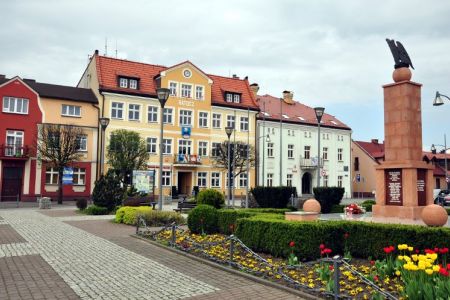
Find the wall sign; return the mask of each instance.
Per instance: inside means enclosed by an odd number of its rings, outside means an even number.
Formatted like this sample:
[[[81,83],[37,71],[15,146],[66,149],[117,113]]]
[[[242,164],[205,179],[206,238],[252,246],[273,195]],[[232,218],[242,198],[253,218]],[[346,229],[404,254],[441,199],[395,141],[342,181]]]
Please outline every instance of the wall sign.
[[[427,201],[426,192],[426,170],[424,169],[417,169],[417,185],[418,201],[418,205],[421,206],[426,206]]]
[[[184,139],[189,139],[191,135],[191,127],[182,127],[181,130],[181,134]]]
[[[155,177],[155,170],[148,170],[144,171],[138,170],[133,170],[133,185],[139,193],[140,192],[147,193],[151,193],[153,192]]]
[[[64,167],[62,181],[63,185],[72,185],[73,183],[73,168],[69,167]]]
[[[386,201],[386,205],[396,205],[400,206],[403,204],[402,193],[402,169],[385,169]]]

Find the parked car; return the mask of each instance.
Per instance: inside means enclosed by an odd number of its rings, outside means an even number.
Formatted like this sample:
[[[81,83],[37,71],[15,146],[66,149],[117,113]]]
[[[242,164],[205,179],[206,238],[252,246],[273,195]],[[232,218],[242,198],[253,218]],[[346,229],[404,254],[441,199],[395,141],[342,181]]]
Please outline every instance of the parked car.
[[[435,204],[445,205],[446,206],[450,205],[450,190],[441,190],[436,197],[434,201]]]

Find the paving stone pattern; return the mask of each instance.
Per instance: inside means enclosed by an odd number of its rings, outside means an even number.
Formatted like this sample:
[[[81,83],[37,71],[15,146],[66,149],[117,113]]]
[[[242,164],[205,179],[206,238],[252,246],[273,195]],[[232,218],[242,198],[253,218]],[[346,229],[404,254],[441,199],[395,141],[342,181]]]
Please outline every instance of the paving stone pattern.
[[[5,224],[0,224],[0,246],[1,244],[20,243],[25,242],[25,239],[20,235],[8,224],[4,223]]]
[[[0,214],[19,234],[25,238],[28,242],[70,287],[81,299],[179,299],[213,292],[218,289],[211,285],[179,272],[148,258],[144,257],[97,236],[62,222],[56,218],[52,218],[30,210],[11,210],[6,213],[1,211]]]

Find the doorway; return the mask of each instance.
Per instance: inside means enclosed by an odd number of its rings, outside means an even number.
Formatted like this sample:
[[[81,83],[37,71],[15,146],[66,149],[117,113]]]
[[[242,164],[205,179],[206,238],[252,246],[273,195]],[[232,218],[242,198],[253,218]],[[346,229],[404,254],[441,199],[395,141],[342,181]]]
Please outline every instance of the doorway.
[[[178,193],[184,195],[191,195],[192,191],[192,172],[178,172],[178,180],[177,185]]]
[[[20,201],[22,185],[23,170],[23,166],[4,166],[2,172],[2,184],[0,201],[17,201],[17,196],[19,196],[19,201]]]
[[[302,177],[302,194],[311,194],[311,187],[312,177],[310,173],[309,172],[305,172]]]

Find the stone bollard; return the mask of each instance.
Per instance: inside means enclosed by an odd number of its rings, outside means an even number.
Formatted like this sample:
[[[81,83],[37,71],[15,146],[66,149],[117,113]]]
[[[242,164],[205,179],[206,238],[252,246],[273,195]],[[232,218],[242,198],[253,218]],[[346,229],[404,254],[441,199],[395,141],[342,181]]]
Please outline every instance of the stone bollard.
[[[42,209],[50,209],[51,207],[51,198],[47,197],[41,197],[39,201],[39,208]]]

